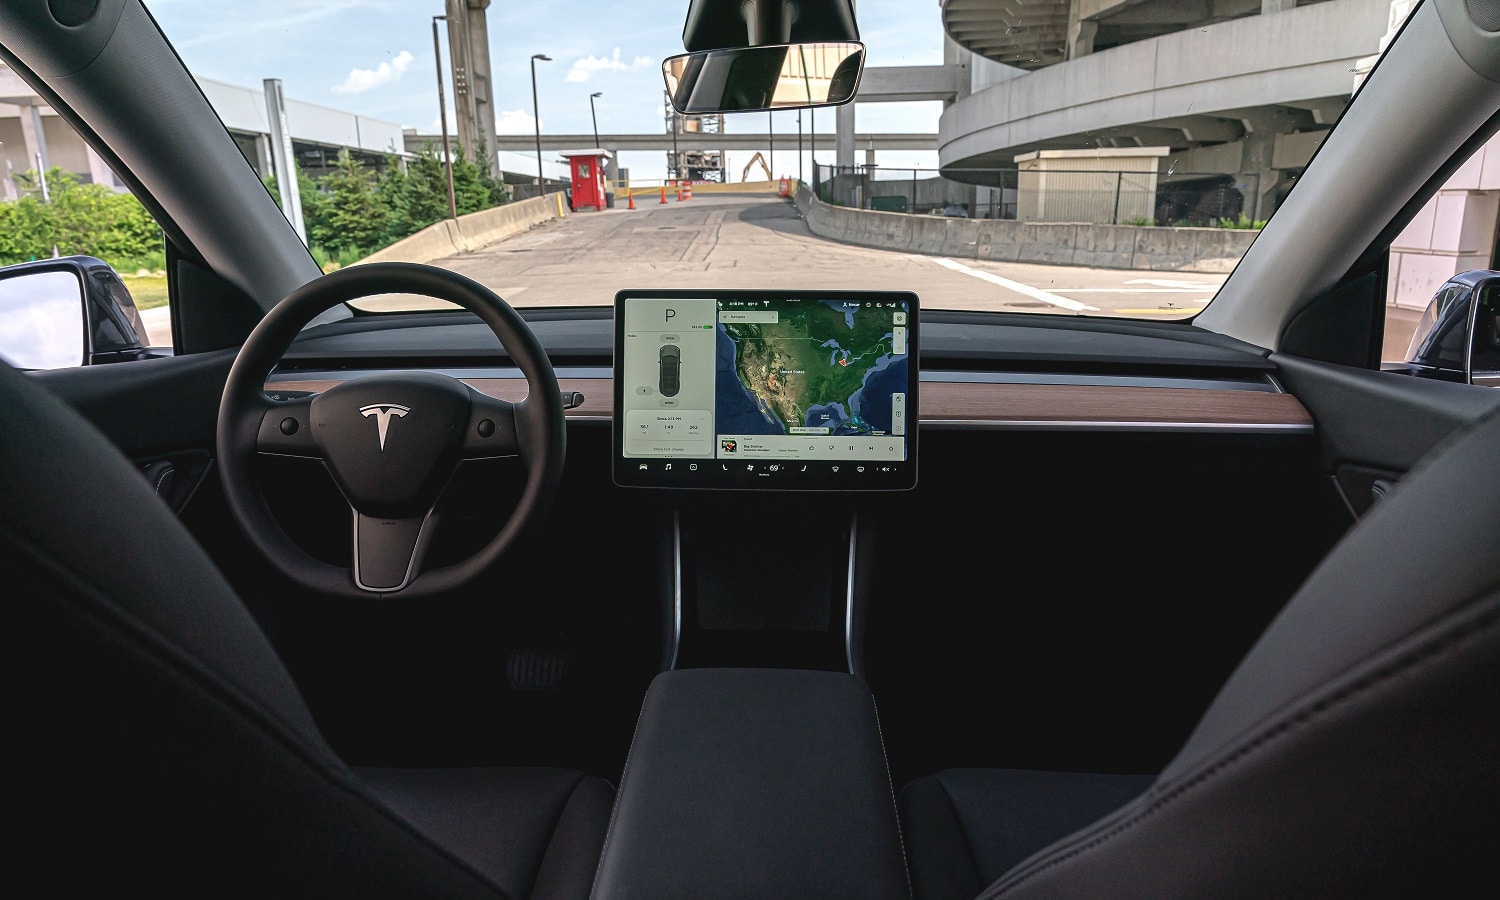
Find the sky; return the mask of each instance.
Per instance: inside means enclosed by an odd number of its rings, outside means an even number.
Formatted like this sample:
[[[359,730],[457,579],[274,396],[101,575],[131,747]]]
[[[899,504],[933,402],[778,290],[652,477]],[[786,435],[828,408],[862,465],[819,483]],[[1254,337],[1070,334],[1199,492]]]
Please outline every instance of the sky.
[[[434,60],[432,17],[444,13],[443,0],[254,0],[238,3],[206,3],[201,0],[145,0],[147,6],[194,76],[255,88],[266,78],[280,78],[287,97],[435,133],[439,131],[437,66]],[[543,133],[591,133],[590,93],[603,92],[593,103],[600,133],[665,133],[662,59],[683,52],[681,36],[688,0],[494,0],[487,13],[497,132],[530,135],[538,118]],[[943,42],[938,0],[858,0],[856,6],[867,66],[940,64]],[[936,132],[941,103],[861,104],[857,114],[857,131]],[[777,175],[797,175],[795,111],[774,114],[775,134],[789,137],[775,152]],[[661,178],[665,173],[665,153],[626,153],[619,160],[635,178]],[[936,152],[892,151],[876,158],[883,167],[935,167]],[[725,131],[765,131],[766,113],[726,115]],[[728,180],[738,181],[753,152],[727,154]],[[536,63],[537,119],[532,113],[531,56],[540,52],[553,60]],[[818,132],[833,132],[834,113],[816,115]],[[443,73],[451,80],[445,32],[440,32]],[[832,150],[819,153],[819,162],[832,163]],[[444,90],[451,111],[453,94],[449,79]],[[803,112],[803,128],[811,128],[811,117]]]

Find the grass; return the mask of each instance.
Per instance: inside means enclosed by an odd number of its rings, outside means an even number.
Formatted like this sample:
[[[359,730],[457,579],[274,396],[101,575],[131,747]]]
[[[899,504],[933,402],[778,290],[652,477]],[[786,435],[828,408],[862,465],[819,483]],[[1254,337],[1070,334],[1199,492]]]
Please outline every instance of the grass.
[[[138,309],[142,311],[166,305],[169,300],[167,279],[165,275],[127,275],[122,273],[121,277]]]

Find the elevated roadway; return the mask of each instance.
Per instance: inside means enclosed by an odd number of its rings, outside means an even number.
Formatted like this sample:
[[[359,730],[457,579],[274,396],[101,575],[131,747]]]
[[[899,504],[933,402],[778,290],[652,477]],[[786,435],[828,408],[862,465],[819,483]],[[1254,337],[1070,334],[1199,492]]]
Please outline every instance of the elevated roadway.
[[[773,144],[778,147],[795,147],[798,139],[797,131],[785,132],[690,134],[678,134],[675,146],[681,151],[707,150],[744,151],[765,150]],[[869,133],[855,135],[856,145],[864,149],[872,145],[880,150],[938,150],[938,136],[930,133]],[[674,147],[672,134],[601,134],[597,145],[613,151],[671,151]],[[545,134],[541,135],[541,148],[545,153],[596,146],[593,134]],[[536,137],[532,135],[498,135],[495,140],[495,150],[531,153],[536,151]],[[414,152],[437,147],[441,140],[441,135],[408,131],[405,135],[405,149]],[[833,133],[814,134],[805,130],[801,138],[805,149],[834,150],[836,138]],[[833,121],[834,112],[828,111],[828,121]]]

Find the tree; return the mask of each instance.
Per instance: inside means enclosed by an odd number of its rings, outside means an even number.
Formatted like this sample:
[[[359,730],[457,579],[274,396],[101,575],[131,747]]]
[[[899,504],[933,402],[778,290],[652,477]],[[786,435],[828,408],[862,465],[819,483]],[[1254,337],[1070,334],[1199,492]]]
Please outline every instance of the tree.
[[[332,171],[317,181],[318,192],[323,195],[319,202],[303,204],[304,219],[310,241],[336,252],[371,251],[384,245],[389,229],[390,210],[378,191],[376,177],[346,151],[342,150]]]

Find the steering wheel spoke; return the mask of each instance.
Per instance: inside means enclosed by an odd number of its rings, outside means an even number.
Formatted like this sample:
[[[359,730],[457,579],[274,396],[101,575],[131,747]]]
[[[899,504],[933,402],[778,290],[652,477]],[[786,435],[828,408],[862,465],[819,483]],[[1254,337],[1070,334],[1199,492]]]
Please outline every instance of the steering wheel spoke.
[[[394,592],[407,586],[419,571],[431,533],[432,514],[402,518],[386,518],[370,516],[356,511],[354,515],[354,537],[353,574],[356,586],[361,590],[374,593]]]
[[[471,402],[469,421],[462,447],[462,456],[466,459],[481,459],[517,456],[522,448],[516,427],[515,404],[483,393],[470,388]]]
[[[311,396],[292,400],[266,401],[256,441],[256,449],[262,453],[309,458],[321,458],[321,449],[316,440],[311,420]]]

